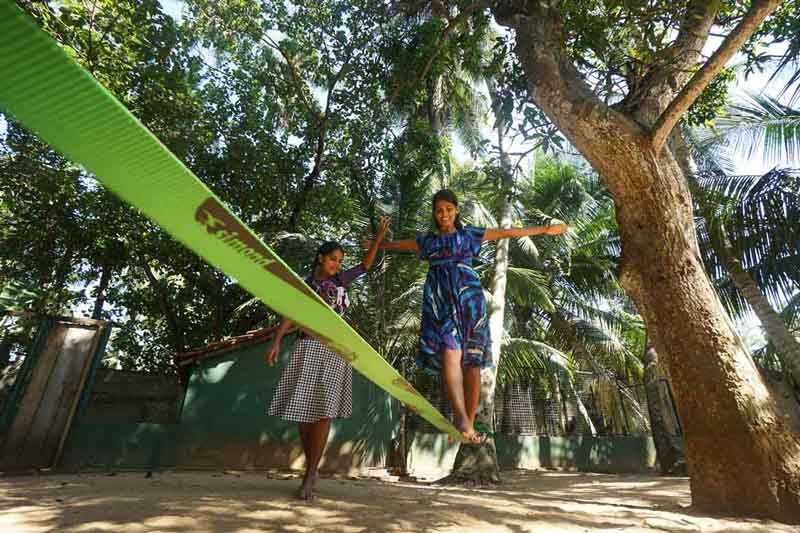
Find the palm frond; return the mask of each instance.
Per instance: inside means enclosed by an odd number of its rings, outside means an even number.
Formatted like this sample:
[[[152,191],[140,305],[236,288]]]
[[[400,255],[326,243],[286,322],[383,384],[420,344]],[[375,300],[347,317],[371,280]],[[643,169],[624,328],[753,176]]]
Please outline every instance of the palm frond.
[[[535,264],[539,264],[539,257],[540,259],[539,251],[535,243],[532,238],[528,237],[523,237],[515,240],[516,243],[520,251],[526,256]]]
[[[774,302],[781,303],[800,286],[800,254],[796,245],[800,240],[800,172],[787,170],[774,170],[762,176],[730,176],[717,172],[700,174],[693,177],[693,195],[698,205],[697,234],[702,256],[710,274],[717,282],[723,300],[731,312],[740,317],[748,309],[743,298],[735,294],[735,287],[727,279],[727,270],[718,252],[727,240],[744,267],[766,295]]]
[[[0,311],[5,310],[15,310],[22,311],[27,309],[40,295],[41,291],[31,285],[19,280],[12,280],[0,287]]]
[[[793,332],[796,335],[800,334],[800,292],[796,292],[789,300],[788,302],[781,312],[781,317]]]
[[[509,296],[515,301],[520,304],[528,306],[536,306],[549,312],[554,312],[555,310],[551,293],[548,286],[548,279],[547,275],[539,271],[520,267],[509,267],[507,271],[508,275],[507,291]]]
[[[749,158],[760,155],[765,163],[785,166],[800,159],[800,110],[786,105],[777,99],[766,94],[748,93],[728,107],[726,115],[717,120],[719,135],[724,138],[727,146]]]
[[[503,383],[519,381],[542,375],[550,366],[561,369],[571,374],[573,370],[572,360],[569,355],[549,344],[531,339],[506,337],[502,345],[503,355],[498,373],[498,380]]]
[[[472,201],[472,213],[471,218],[474,225],[481,227],[498,227],[498,223],[497,220],[490,210],[483,201]]]
[[[598,318],[592,320],[582,319],[575,316],[563,316],[553,321],[552,337],[569,346],[575,346],[579,356],[587,359],[584,363],[591,369],[604,368],[611,369],[618,375],[642,377],[642,363],[627,346],[625,330],[631,328],[643,329],[641,322],[637,324],[627,323],[619,319],[621,315],[616,317],[611,313],[602,318],[598,312]]]
[[[699,171],[703,173],[712,173],[717,172],[725,174],[734,174],[735,165],[725,138],[719,130],[711,128],[684,128],[683,134],[688,146],[692,160],[696,163]]]
[[[485,155],[485,144],[482,130],[486,123],[488,112],[488,108],[484,96],[478,91],[474,81],[462,78],[452,88],[450,98],[452,109],[452,123],[453,129],[458,139],[469,151],[474,156],[480,156]]]

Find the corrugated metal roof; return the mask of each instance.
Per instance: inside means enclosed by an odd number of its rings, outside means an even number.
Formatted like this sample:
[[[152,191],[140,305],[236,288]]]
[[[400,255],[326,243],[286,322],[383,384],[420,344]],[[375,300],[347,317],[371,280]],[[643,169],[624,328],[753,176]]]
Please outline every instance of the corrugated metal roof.
[[[249,331],[242,335],[232,337],[219,341],[213,342],[203,347],[177,353],[173,356],[173,360],[178,367],[186,367],[208,357],[215,356],[241,347],[245,345],[266,341],[273,337],[279,326],[273,326],[273,327],[254,330]]]
[[[264,342],[273,337],[279,326],[252,330],[242,335],[232,337],[219,341],[212,342],[205,346],[182,352],[177,353],[173,355],[173,362],[180,368],[184,368],[194,364],[198,361],[209,357],[213,357],[232,350],[237,349],[244,345],[260,342]],[[361,335],[359,329],[349,320],[345,319],[351,327],[352,327]],[[297,331],[298,327],[292,326],[286,333]]]

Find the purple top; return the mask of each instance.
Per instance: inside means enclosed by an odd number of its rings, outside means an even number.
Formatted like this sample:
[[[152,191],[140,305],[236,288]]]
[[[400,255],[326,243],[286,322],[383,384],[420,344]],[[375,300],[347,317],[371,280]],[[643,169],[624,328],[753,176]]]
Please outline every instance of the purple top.
[[[367,272],[363,264],[361,262],[356,266],[341,272],[330,278],[324,279],[313,278],[313,274],[306,279],[306,283],[337,313],[341,315],[345,312],[350,303],[347,293],[347,289],[352,283],[356,279]]]

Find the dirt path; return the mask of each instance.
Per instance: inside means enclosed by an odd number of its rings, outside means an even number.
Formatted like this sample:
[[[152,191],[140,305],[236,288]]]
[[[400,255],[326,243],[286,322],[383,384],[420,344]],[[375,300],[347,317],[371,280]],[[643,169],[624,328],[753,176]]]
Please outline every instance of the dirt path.
[[[320,481],[319,496],[314,503],[298,502],[291,497],[299,482],[294,475],[271,473],[166,472],[147,478],[144,473],[63,475],[0,478],[0,529],[3,533],[74,532],[170,532],[343,531],[495,531],[499,532],[636,531],[747,531],[782,532],[797,531],[796,527],[773,522],[702,516],[686,509],[690,502],[688,479],[650,476],[518,471],[504,473],[505,484],[490,490],[472,490],[378,479],[325,478]]]

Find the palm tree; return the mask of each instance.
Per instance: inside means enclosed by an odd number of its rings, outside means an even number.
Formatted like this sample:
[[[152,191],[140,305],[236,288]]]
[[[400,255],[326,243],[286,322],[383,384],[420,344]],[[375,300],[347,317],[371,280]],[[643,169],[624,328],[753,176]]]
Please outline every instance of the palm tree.
[[[630,304],[618,284],[614,273],[618,267],[620,248],[611,198],[596,177],[569,165],[552,160],[541,160],[537,163],[535,182],[520,199],[531,223],[546,222],[550,217],[570,221],[572,230],[565,240],[543,240],[539,243],[520,240],[512,250],[512,259],[516,265],[509,280],[510,303],[515,317],[507,362],[513,362],[514,345],[524,346],[520,341],[527,338],[544,342],[553,349],[569,355],[575,369],[613,375],[629,382],[640,380],[642,371],[641,362],[635,353],[641,353],[643,330],[640,318],[629,311]],[[504,379],[517,370],[509,364],[501,368]]]
[[[610,196],[593,175],[548,158],[537,160],[535,176],[515,182],[516,197],[505,195],[500,178],[504,169],[494,160],[481,167],[452,165],[451,186],[460,194],[469,223],[492,227],[499,226],[497,213],[510,221],[533,225],[555,220],[569,220],[574,229],[567,239],[521,239],[508,243],[506,265],[497,260],[503,243],[485,244],[476,268],[487,286],[495,290],[499,267],[507,272],[505,293],[493,292],[490,307],[498,308],[496,297],[506,303],[504,319],[499,322],[496,377],[501,384],[538,378],[578,399],[575,371],[588,370],[603,376],[610,383],[639,381],[643,369],[636,354],[643,352],[644,336],[641,321],[631,310],[613,275],[619,260],[620,248]],[[350,316],[359,331],[396,367],[410,369],[417,349],[421,290],[425,273],[417,260],[399,255],[387,255],[370,278],[365,289],[355,297]],[[391,204],[395,217],[394,234],[403,238],[430,226],[429,200],[436,170],[426,165],[425,148],[413,142],[397,145],[403,150],[381,186],[383,194],[379,202],[370,201],[375,191],[364,191],[356,195],[363,207],[365,224],[380,203]],[[452,480],[491,483],[498,473],[493,447],[462,447]],[[494,389],[483,392],[482,419],[492,424]],[[482,471],[466,469],[464,465],[469,453],[481,455]],[[579,404],[580,422],[590,433],[594,427],[585,407]],[[644,427],[647,423],[642,412],[630,414]]]
[[[475,222],[483,226],[508,227],[514,221],[528,218],[516,198],[518,191],[531,184],[518,182],[519,165],[512,165],[505,145],[511,122],[511,111],[499,97],[494,87],[502,75],[491,70],[483,59],[489,34],[479,18],[474,20],[468,16],[453,18],[444,4],[435,2],[396,2],[403,12],[423,22],[423,28],[416,32],[416,39],[408,49],[416,63],[403,56],[395,64],[403,80],[412,72],[412,82],[399,86],[396,81],[393,96],[399,96],[398,102],[417,102],[409,114],[417,119],[425,118],[436,139],[442,139],[454,125],[462,141],[475,154],[489,142],[482,139],[475,118],[482,115],[473,79],[482,79],[488,84],[494,118],[494,133],[497,138],[492,157],[480,170],[471,169],[460,173],[450,165],[449,182],[443,176],[449,172],[439,171],[440,183],[460,191],[462,197],[477,207]],[[507,293],[513,283],[521,286],[528,285],[527,291],[541,292],[541,288],[528,282],[537,272],[510,266],[511,251],[509,241],[501,241],[484,247],[485,265],[492,265],[483,272],[489,291],[490,324],[493,341],[494,372],[485,372],[482,377],[481,405],[478,418],[491,431],[497,367],[503,369],[501,353],[520,346],[520,353],[530,352],[531,341],[523,337],[508,338],[504,327],[509,320],[513,306],[506,309]],[[474,482],[497,481],[497,467],[490,441],[487,446],[461,446],[451,479]],[[451,35],[464,27],[460,37],[468,36],[473,44],[472,53],[465,54],[462,48],[453,46]],[[595,331],[578,316],[572,319],[580,333]],[[607,335],[601,342],[596,335],[588,344],[603,342],[612,346]],[[529,250],[534,244],[529,239],[525,245]],[[550,354],[559,354],[558,350],[551,347]],[[462,468],[468,463],[478,468]],[[414,93],[415,80],[418,88]]]
[[[614,277],[620,250],[610,197],[595,178],[565,164],[542,158],[536,162],[535,178],[524,179],[515,185],[520,190],[507,216],[529,225],[543,224],[551,220],[568,220],[573,229],[566,239],[518,239],[510,245],[504,327],[496,340],[502,340],[502,356],[498,361],[498,380],[503,385],[537,378],[557,388],[559,382],[575,398],[574,371],[588,369],[599,374],[632,381],[641,376],[641,365],[634,353],[640,353],[633,338],[642,344],[643,333],[640,318],[623,309],[624,296]],[[475,207],[475,221],[478,225],[495,226],[498,221],[484,205],[492,202],[498,191],[490,176],[476,176],[474,170],[467,173]],[[494,280],[497,273],[497,245],[493,243],[484,247],[483,279]],[[594,426],[580,402],[581,422],[590,433]]]
[[[441,145],[438,186],[457,189],[450,152],[450,134],[454,133],[473,155],[484,154],[483,148],[486,143],[481,130],[487,114],[484,98],[478,90],[479,82],[489,83],[498,141],[498,162],[489,174],[495,178],[498,190],[496,213],[502,227],[511,227],[510,206],[515,174],[503,150],[503,139],[508,129],[501,119],[501,107],[491,87],[495,74],[487,65],[488,50],[494,38],[486,17],[479,9],[474,18],[467,9],[456,16],[446,4],[438,2],[400,2],[394,3],[413,22],[421,26],[414,28],[414,37],[401,55],[394,62],[396,72],[392,100],[400,110],[405,110],[411,120],[426,120],[433,137]],[[451,477],[452,481],[466,480],[473,483],[499,482],[499,473],[493,441],[476,446],[461,446]],[[493,339],[500,339],[503,322],[508,254],[508,242],[500,241],[494,248],[494,276],[490,283],[489,321]],[[481,397],[478,419],[491,429],[496,371],[482,372]],[[499,361],[500,343],[495,341],[492,348],[494,361]],[[477,464],[477,468],[465,468],[466,463]],[[483,458],[475,461],[466,455]]]
[[[533,378],[556,389],[559,382],[577,404],[580,424],[585,432],[594,434],[595,430],[577,391],[573,378],[579,370],[587,370],[600,377],[598,403],[619,408],[619,391],[628,391],[623,385],[642,380],[642,361],[634,354],[641,354],[646,344],[643,324],[620,288],[615,277],[621,253],[611,197],[595,177],[574,167],[552,160],[542,160],[537,163],[535,181],[520,201],[537,221],[548,219],[542,212],[570,221],[574,229],[566,242],[544,240],[536,245],[526,241],[518,242],[513,251],[514,266],[509,282],[509,304],[514,320],[507,339],[500,368],[500,381],[511,384]],[[649,414],[649,421],[634,398],[626,398],[626,404],[633,408],[620,413],[643,430],[651,429],[662,471],[666,473],[681,472],[682,455],[674,440],[675,431],[660,399],[660,380],[653,360],[644,379]],[[549,373],[562,378],[558,380],[542,376]]]
[[[781,372],[784,366],[781,355],[773,343],[770,342],[760,348],[753,351],[753,358],[757,361],[761,368],[777,372]],[[791,334],[796,338],[800,336],[800,291],[793,296],[782,310],[780,314],[781,319],[788,327]]]
[[[749,306],[761,322],[768,338],[782,356],[782,370],[796,387],[800,387],[800,344],[770,302],[785,305],[800,286],[800,257],[797,247],[800,242],[800,173],[784,170],[774,170],[762,176],[730,176],[719,173],[704,173],[696,177],[695,197],[701,217],[698,221],[698,236],[708,270],[718,282],[717,287],[726,306],[735,316],[742,316]]]
[[[735,176],[730,173],[729,152],[736,151],[750,157],[760,153],[766,163],[797,161],[800,151],[800,111],[770,96],[749,94],[730,105],[725,116],[720,118],[715,131],[687,132],[699,170],[692,179],[698,214],[698,236],[707,269],[717,281],[717,288],[728,310],[735,316],[742,317],[749,307],[755,312],[764,327],[768,339],[781,355],[781,369],[794,386],[800,399],[800,345],[769,300],[779,305],[786,304],[800,285],[798,244],[800,240],[800,182],[797,172],[775,169],[762,176]]]
[[[398,44],[399,53],[389,58],[394,66],[390,84],[390,104],[407,117],[410,125],[423,120],[441,148],[438,160],[439,189],[447,187],[450,175],[450,135],[454,134],[472,153],[480,153],[482,137],[481,128],[485,121],[487,110],[483,96],[479,90],[479,83],[486,78],[485,58],[493,37],[487,18],[479,13],[474,19],[464,13],[452,18],[449,7],[439,2],[394,1],[395,8],[404,15],[414,30],[413,37],[407,42]],[[460,43],[455,39],[459,35],[467,38]]]
[[[495,80],[490,74],[486,79],[492,103],[496,141],[494,148],[495,158],[483,167],[483,179],[488,194],[483,195],[495,209],[487,209],[476,193],[474,181],[463,187],[466,197],[475,201],[478,216],[483,213],[485,221],[484,226],[510,228],[513,222],[516,178],[517,168],[512,163],[506,147],[508,133],[511,128],[511,119],[495,89]],[[508,274],[510,267],[510,239],[502,239],[492,243],[491,271],[488,283],[489,287],[487,309],[490,334],[492,340],[491,349],[492,366],[481,373],[481,384],[480,399],[476,416],[477,425],[490,434],[494,433],[495,396],[497,381],[497,370],[500,363],[506,313]],[[449,480],[456,483],[465,482],[473,484],[500,483],[499,468],[494,440],[490,439],[478,444],[462,444],[459,448]],[[470,178],[478,177],[469,171],[464,177]]]

